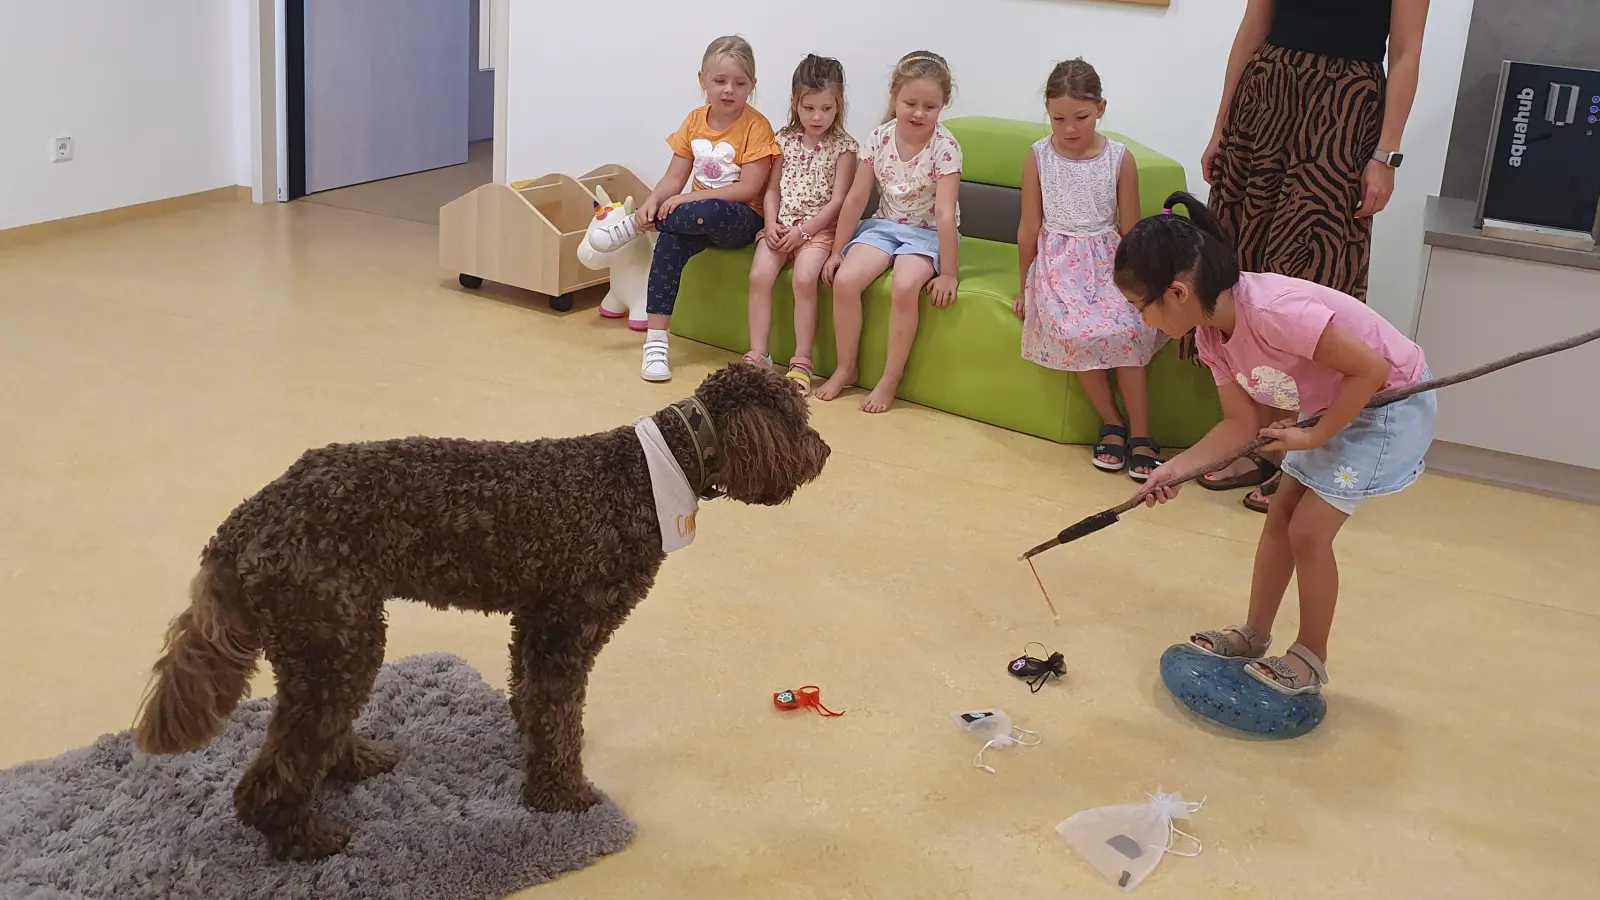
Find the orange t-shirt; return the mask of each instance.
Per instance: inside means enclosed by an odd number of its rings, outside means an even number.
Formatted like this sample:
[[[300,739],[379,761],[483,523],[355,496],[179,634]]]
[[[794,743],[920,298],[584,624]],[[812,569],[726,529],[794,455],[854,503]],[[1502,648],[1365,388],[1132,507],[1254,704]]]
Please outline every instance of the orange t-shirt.
[[[675,133],[668,137],[667,142],[676,155],[692,161],[691,189],[696,191],[724,187],[739,181],[742,167],[752,162],[779,156],[782,152],[776,141],[774,132],[767,118],[749,105],[731,127],[722,131],[714,131],[708,123],[709,105],[692,111]],[[763,189],[748,205],[760,214]]]

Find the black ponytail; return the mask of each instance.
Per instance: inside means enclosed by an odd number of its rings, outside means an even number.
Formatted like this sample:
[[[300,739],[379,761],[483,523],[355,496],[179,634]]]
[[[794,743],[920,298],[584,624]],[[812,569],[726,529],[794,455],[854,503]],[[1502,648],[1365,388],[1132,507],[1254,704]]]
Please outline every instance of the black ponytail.
[[[1210,314],[1215,308],[1218,296],[1238,283],[1240,273],[1235,254],[1219,223],[1206,206],[1187,192],[1179,191],[1168,196],[1162,213],[1142,219],[1123,238],[1115,257],[1115,282],[1124,295],[1146,303],[1158,301],[1175,281],[1182,279],[1192,281],[1203,312]],[[1188,217],[1177,216],[1173,210],[1181,206]]]

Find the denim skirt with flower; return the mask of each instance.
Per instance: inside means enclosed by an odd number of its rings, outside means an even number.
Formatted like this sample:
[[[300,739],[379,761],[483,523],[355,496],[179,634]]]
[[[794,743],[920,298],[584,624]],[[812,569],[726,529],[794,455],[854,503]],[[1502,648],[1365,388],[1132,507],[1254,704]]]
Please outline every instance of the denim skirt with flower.
[[[1396,493],[1412,485],[1424,472],[1424,457],[1434,438],[1437,408],[1436,393],[1429,391],[1377,409],[1365,409],[1346,428],[1320,448],[1287,453],[1282,467],[1286,473],[1337,509],[1349,515],[1363,499]]]

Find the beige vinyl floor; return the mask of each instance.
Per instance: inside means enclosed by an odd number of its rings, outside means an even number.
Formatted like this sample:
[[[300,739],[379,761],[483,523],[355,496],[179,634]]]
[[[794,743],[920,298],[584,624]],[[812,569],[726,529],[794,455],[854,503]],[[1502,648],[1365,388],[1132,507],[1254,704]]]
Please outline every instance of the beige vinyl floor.
[[[1592,820],[1600,798],[1600,597],[1595,566],[1600,509],[1436,476],[1356,516],[1339,542],[1344,587],[1333,647],[1329,719],[1298,742],[1247,742],[1201,726],[1175,709],[1157,681],[1158,655],[1193,630],[1242,620],[1258,518],[1229,496],[1197,491],[1038,560],[1062,617],[1056,626],[1018,553],[1072,521],[1126,497],[1132,483],[1091,470],[1083,448],[1062,447],[915,407],[869,418],[850,401],[820,406],[815,419],[835,451],[824,476],[781,510],[715,504],[703,511],[698,543],[667,562],[658,586],[598,660],[587,713],[586,770],[640,825],[630,849],[525,896],[543,898],[1012,898],[1113,896],[1114,890],[1063,845],[1054,825],[1083,808],[1136,801],[1159,788],[1209,800],[1188,827],[1206,843],[1196,859],[1166,858],[1138,894],[1148,898],[1573,898],[1598,896],[1600,851]],[[227,203],[0,251],[0,767],[60,753],[128,726],[167,619],[181,609],[198,551],[230,508],[315,444],[421,433],[503,439],[584,433],[623,424],[679,398],[731,355],[680,341],[674,345],[677,381],[653,386],[637,378],[639,336],[597,315],[593,296],[564,316],[511,289],[464,292],[437,265],[434,227],[310,202],[268,207]],[[391,603],[390,656],[445,650],[466,657],[497,687],[505,684],[506,621]],[[1001,705],[1044,743],[991,754],[997,775],[973,769],[974,742],[949,721],[951,711]],[[1070,676],[1033,696],[1003,668],[1031,640],[1065,653]],[[812,682],[841,719],[775,713],[770,694]],[[1278,631],[1293,634],[1293,598]]]

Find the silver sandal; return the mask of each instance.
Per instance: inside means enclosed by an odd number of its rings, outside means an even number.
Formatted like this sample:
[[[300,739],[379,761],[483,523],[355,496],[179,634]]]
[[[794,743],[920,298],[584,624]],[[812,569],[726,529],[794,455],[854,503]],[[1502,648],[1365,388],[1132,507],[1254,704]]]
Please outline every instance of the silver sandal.
[[[1271,644],[1271,636],[1263,639],[1248,624],[1222,630],[1207,630],[1190,636],[1189,645],[1200,652],[1219,658],[1240,658],[1258,660],[1263,658]],[[1235,650],[1235,641],[1230,635],[1235,633],[1245,641],[1245,649],[1241,652]],[[1199,643],[1202,639],[1210,643],[1210,648]]]
[[[1295,643],[1288,648],[1285,655],[1294,655],[1304,662],[1311,671],[1311,679],[1307,680],[1282,657],[1265,658],[1245,667],[1253,678],[1285,695],[1294,696],[1320,693],[1321,689],[1329,680],[1324,662],[1301,644]],[[1262,667],[1271,674],[1263,674]]]

